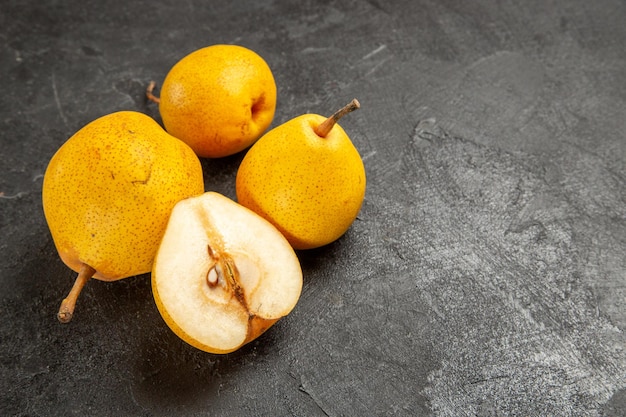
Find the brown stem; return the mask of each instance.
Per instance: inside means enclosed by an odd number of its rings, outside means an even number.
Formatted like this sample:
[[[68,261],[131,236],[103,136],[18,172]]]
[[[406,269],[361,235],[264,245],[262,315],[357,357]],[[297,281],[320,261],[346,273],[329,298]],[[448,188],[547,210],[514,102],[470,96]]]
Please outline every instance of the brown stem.
[[[313,129],[317,135],[321,137],[326,137],[340,118],[349,113],[359,108],[360,108],[360,104],[356,98],[349,103],[347,105],[340,109],[322,123]]]
[[[146,89],[146,95],[147,99],[155,103],[160,103],[160,98],[155,96],[153,93],[156,84],[154,81],[150,81],[150,82]]]
[[[58,320],[62,323],[67,323],[71,321],[78,296],[89,279],[95,274],[96,270],[92,267],[84,263],[76,279],[72,288],[66,298],[62,302],[57,315]]]

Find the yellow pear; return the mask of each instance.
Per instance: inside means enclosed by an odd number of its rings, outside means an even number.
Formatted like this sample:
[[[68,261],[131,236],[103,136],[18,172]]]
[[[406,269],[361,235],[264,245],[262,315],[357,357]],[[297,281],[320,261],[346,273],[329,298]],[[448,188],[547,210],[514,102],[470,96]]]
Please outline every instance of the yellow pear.
[[[182,339],[196,348],[213,353],[229,353],[255,339],[278,320],[291,312],[300,297],[302,285],[302,273],[299,261],[293,249],[279,231],[263,218],[223,195],[213,192],[209,192],[183,200],[174,206],[154,263],[152,275],[152,287],[156,305],[167,325]]]
[[[51,159],[44,175],[42,195],[44,213],[55,245],[64,263],[79,274],[70,293],[61,305],[58,315],[59,321],[66,322],[71,320],[77,297],[85,284],[91,277],[105,281],[113,281],[151,271],[153,260],[173,206],[182,199],[203,193],[204,189],[202,169],[198,158],[189,146],[165,132],[152,118],[137,112],[123,111],[104,116],[86,125],[65,142]]]
[[[239,45],[224,45],[218,44],[199,49],[185,56],[170,69],[163,82],[158,98],[152,94],[154,83],[149,84],[147,94],[148,98],[159,103],[159,109],[165,128],[169,133],[190,145],[199,156],[215,158],[234,154],[248,147],[264,133],[273,120],[276,104],[276,86],[272,72],[265,60],[254,51]]]
[[[366,177],[363,162],[357,150],[346,133],[337,122],[342,116],[360,107],[356,99],[328,118],[314,114],[301,115],[269,131],[250,148],[239,167],[236,178],[236,193],[238,202],[264,217],[279,229],[295,249],[309,249],[319,247],[333,242],[345,233],[358,215],[365,195]]]

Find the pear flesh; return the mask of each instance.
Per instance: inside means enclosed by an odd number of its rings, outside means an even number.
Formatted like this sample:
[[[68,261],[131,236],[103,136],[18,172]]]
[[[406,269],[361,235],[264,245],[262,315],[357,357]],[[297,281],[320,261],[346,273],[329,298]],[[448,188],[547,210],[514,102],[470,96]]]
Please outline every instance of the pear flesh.
[[[202,350],[213,353],[228,353],[255,339],[279,319],[290,313],[299,299],[302,287],[302,272],[298,258],[288,242],[274,226],[253,212],[224,196],[213,191],[181,201],[174,208],[157,254],[152,273],[152,287],[158,309],[168,326],[186,342]]]

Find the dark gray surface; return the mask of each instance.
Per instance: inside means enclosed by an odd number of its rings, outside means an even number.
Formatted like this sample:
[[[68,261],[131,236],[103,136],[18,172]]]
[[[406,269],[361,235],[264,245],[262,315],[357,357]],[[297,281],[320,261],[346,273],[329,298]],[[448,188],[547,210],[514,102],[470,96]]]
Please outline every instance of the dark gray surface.
[[[0,415],[244,415],[589,416],[626,414],[625,293],[626,263],[626,7],[623,1],[358,1],[290,2],[128,1],[3,1],[0,6],[0,315]],[[328,114],[356,96],[363,107],[341,122],[363,155],[368,175],[368,191],[361,214],[347,235],[327,248],[299,253],[305,274],[303,295],[295,311],[255,342],[228,356],[201,353],[176,338],[163,323],[152,301],[148,275],[113,283],[91,282],[81,296],[75,320],[67,326],[57,323],[54,312],[76,276],[59,261],[43,217],[40,199],[42,176],[50,157],[71,134],[96,117],[116,110],[133,109],[158,117],[157,107],[146,103],[142,93],[149,79],[161,81],[170,66],[189,51],[214,43],[238,43],[258,51],[275,72],[279,94],[275,125],[304,112]],[[207,188],[234,197],[234,176],[242,154],[221,160],[203,160]]]

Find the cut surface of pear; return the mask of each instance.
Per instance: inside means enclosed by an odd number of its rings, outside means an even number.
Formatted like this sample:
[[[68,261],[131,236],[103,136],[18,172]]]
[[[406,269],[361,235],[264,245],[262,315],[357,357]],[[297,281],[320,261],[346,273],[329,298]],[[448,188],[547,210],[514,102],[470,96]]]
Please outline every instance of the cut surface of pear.
[[[155,259],[152,274],[152,288],[156,304],[167,325],[183,340],[199,349],[213,353],[229,353],[255,339],[280,318],[290,313],[299,299],[302,287],[302,271],[296,254],[282,234],[266,220],[225,196],[213,191],[181,201],[173,209],[163,238]]]

